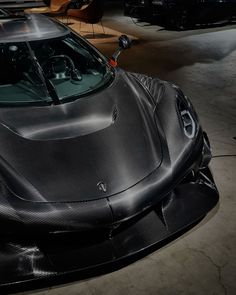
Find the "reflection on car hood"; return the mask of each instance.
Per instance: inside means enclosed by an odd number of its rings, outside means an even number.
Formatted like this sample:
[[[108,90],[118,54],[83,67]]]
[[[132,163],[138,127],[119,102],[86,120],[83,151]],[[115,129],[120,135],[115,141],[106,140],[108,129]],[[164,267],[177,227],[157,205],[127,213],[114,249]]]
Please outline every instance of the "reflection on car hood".
[[[148,104],[147,95],[142,87],[137,89],[122,71],[117,76],[114,82],[106,89],[88,97],[78,99],[70,103],[54,106],[15,108],[0,109],[0,133],[1,139],[0,154],[22,179],[34,187],[38,193],[37,195],[27,194],[21,195],[17,192],[20,197],[31,201],[56,202],[84,201],[107,197],[125,190],[139,182],[153,171],[161,164],[162,158],[161,145],[152,114],[152,106]]]

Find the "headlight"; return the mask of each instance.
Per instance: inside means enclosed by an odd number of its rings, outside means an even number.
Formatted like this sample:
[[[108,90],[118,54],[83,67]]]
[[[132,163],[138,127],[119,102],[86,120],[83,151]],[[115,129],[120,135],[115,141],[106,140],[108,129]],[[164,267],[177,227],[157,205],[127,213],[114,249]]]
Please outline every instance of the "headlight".
[[[192,104],[188,98],[184,95],[180,88],[174,85],[174,89],[175,88],[177,92],[176,96],[177,106],[181,120],[183,128],[184,134],[190,139],[194,138],[197,132],[199,125],[197,116]]]

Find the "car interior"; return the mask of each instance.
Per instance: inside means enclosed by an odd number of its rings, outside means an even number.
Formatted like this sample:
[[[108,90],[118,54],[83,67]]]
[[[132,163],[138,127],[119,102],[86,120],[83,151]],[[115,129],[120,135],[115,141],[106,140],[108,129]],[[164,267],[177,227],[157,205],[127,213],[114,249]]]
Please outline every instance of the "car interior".
[[[110,76],[110,71],[104,60],[94,53],[91,52],[73,36],[70,35],[66,37],[40,41],[34,41],[29,43],[23,42],[20,43],[0,45],[0,62],[4,71],[1,71],[0,78],[0,103],[7,104],[46,102],[51,101],[49,88],[56,92],[59,101],[69,97],[77,97],[96,89],[105,83]]]

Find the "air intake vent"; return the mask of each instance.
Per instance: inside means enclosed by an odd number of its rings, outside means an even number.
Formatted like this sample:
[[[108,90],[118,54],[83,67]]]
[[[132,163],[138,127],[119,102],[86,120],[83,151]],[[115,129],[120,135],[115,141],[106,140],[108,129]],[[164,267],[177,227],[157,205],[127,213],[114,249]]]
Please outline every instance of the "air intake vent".
[[[112,117],[113,123],[117,120],[118,115],[118,111],[116,107],[115,107],[113,111]]]

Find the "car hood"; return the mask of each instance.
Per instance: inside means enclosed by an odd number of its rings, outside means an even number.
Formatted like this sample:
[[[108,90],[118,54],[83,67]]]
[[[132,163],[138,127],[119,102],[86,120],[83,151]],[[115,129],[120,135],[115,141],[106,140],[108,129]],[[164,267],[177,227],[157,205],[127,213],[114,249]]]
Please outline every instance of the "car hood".
[[[129,188],[142,180],[159,167],[162,161],[162,151],[159,137],[153,116],[153,106],[148,100],[148,96],[143,87],[131,80],[125,73],[120,70],[112,84],[105,89],[88,97],[81,98],[71,102],[55,106],[2,108],[0,112],[0,166],[1,174],[5,176],[8,186],[21,198],[29,201],[40,202],[66,202],[89,201],[114,195]]]

